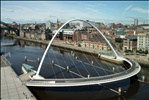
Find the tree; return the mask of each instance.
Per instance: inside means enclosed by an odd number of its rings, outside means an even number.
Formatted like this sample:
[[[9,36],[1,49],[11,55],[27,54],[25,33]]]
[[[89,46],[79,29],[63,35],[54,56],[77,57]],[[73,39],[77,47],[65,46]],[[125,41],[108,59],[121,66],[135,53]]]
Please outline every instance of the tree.
[[[119,38],[115,38],[115,42],[122,43],[123,41],[123,39]]]
[[[64,27],[65,29],[66,27],[66,29],[70,27],[69,23],[67,23]]]
[[[142,53],[142,49],[139,49],[139,53]]]
[[[148,54],[148,50],[144,50],[146,51],[143,53]]]
[[[45,33],[52,33],[52,32],[48,27],[45,31]]]
[[[39,30],[40,29],[38,25],[35,25],[35,30]]]
[[[51,40],[52,36],[52,31],[48,28],[45,30],[46,40]]]

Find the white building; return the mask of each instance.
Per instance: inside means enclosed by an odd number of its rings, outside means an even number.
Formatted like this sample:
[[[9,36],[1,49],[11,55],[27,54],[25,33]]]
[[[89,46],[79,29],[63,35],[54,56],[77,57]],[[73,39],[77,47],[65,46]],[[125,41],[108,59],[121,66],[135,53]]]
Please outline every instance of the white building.
[[[79,23],[79,27],[77,24],[77,29],[84,29],[85,27],[89,28],[93,27],[92,26],[85,22],[81,21]],[[96,22],[92,21],[88,21],[91,23],[96,26]]]
[[[63,34],[69,35],[73,35],[75,31],[74,29],[63,29],[60,31],[63,31]],[[56,30],[54,30],[53,29],[52,34],[54,34],[58,31]],[[58,32],[58,34],[59,34],[59,33]]]
[[[138,49],[147,50],[149,51],[149,32],[148,32],[144,34],[138,34],[137,41],[137,49],[140,50]]]
[[[149,29],[149,26],[142,26],[144,30],[145,29]]]
[[[46,29],[51,29],[51,23],[49,19],[46,23]]]

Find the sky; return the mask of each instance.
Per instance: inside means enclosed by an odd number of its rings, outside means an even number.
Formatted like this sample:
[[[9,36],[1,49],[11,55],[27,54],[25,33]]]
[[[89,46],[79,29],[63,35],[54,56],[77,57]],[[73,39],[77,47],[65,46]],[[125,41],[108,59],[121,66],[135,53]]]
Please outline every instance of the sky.
[[[81,18],[81,19],[93,21],[107,23],[115,23],[130,24],[134,24],[134,19],[138,19],[139,20],[139,24],[146,23],[144,24],[149,24],[149,1],[1,1],[1,20],[8,23],[16,22],[19,23],[35,23],[33,22],[40,23],[45,23],[48,19],[52,22],[56,22],[58,20],[57,19],[62,22],[65,22],[71,19],[76,18]]]

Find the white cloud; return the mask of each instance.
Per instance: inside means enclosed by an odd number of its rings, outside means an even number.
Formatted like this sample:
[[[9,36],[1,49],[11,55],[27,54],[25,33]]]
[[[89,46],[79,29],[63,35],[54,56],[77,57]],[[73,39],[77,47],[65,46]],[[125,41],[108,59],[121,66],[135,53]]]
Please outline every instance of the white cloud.
[[[83,6],[92,7],[103,6],[101,7],[106,6],[108,6],[106,4],[97,2],[94,1],[94,4],[90,4],[88,0],[88,3],[77,3],[83,5]]]
[[[92,4],[82,4],[88,7],[94,7],[96,5]]]
[[[106,4],[100,3],[95,4],[98,6],[108,6]]]
[[[91,8],[85,8],[88,10],[92,12],[93,12],[97,13],[98,11],[98,10]]]
[[[138,7],[130,9],[136,11],[140,13],[146,13],[144,14],[149,13],[149,10],[144,9],[140,8],[136,8]]]
[[[125,11],[129,10],[133,5],[129,5],[129,6],[125,8]]]
[[[2,9],[8,11],[12,11],[12,10],[17,12],[18,11],[30,12],[34,12],[32,11],[34,10],[28,7],[22,6],[10,5],[8,6],[1,7],[4,8]]]
[[[4,6],[3,5],[1,14],[2,20],[4,20],[8,22],[17,21],[15,22],[19,21],[23,22],[28,21],[26,22],[33,21],[40,21],[44,22],[49,19],[55,22],[57,19],[58,18],[59,20],[63,19],[68,20],[73,17],[80,18],[78,17],[85,16],[84,18],[89,18],[90,16],[89,14],[85,13],[84,14],[82,10],[71,9],[70,7],[70,9],[63,7],[57,7],[59,6],[55,7],[58,9],[53,9],[54,7],[44,8],[45,7],[41,8],[33,8],[22,6],[8,5],[10,6]],[[95,10],[91,9],[89,10],[91,10],[95,12]],[[14,12],[11,12],[12,11]]]
[[[134,5],[130,5],[128,6],[124,9],[124,10],[122,14],[124,15],[129,9],[132,9],[130,8]]]

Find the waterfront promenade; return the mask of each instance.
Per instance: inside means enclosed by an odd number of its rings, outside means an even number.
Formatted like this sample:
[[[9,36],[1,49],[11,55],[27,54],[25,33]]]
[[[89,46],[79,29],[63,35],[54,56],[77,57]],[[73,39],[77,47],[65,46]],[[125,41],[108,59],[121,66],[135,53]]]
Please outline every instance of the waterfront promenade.
[[[23,100],[27,99],[32,100],[36,100],[36,99],[30,91],[26,86],[24,83],[23,85],[20,79],[19,79],[17,75],[11,67],[11,65],[8,60],[3,57],[5,56],[1,56],[1,100]]]
[[[149,59],[147,55],[143,56],[139,55],[126,55],[123,57],[133,59],[139,63],[139,64],[144,66],[149,67]],[[148,55],[149,55],[149,54],[148,53]]]

